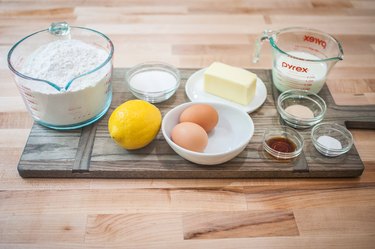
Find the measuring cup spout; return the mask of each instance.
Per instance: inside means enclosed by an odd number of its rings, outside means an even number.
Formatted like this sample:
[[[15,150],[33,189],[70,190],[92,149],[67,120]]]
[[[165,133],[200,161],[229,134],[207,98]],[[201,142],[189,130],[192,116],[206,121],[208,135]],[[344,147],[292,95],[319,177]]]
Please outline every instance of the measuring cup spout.
[[[264,40],[269,40],[269,39],[275,32],[271,30],[264,30],[262,34],[256,39],[254,52],[253,55],[253,63],[257,63],[259,60],[260,56],[261,48],[263,44]]]
[[[335,57],[331,59],[335,60],[335,64],[338,61],[343,60],[344,54],[342,46],[340,42],[334,38],[337,44],[338,53],[339,54]]]

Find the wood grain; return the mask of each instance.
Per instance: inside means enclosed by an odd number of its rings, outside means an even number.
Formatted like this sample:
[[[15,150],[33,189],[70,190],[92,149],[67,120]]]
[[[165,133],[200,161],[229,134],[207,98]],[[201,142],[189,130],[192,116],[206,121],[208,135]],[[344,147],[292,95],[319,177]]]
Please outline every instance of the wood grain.
[[[178,213],[153,214],[141,213],[129,213],[127,214],[111,214],[89,215],[87,222],[87,228],[85,237],[85,241],[89,243],[105,243],[122,242],[126,243],[127,241],[138,242],[145,241],[144,234],[149,234],[147,241],[162,241],[166,240],[173,241],[177,241],[181,240],[181,215]]]
[[[197,239],[212,239],[229,238],[260,237],[289,236],[298,236],[299,232],[294,217],[293,212],[289,211],[255,212],[243,212],[214,212],[194,214],[187,214],[183,216],[184,240]]]
[[[334,35],[342,42],[345,56],[330,72],[327,83],[338,105],[366,105],[375,103],[375,1],[357,0],[267,0],[240,0],[230,1],[194,0],[190,1],[170,0],[104,0],[84,1],[62,0],[45,1],[27,0],[2,0],[0,6],[0,248],[64,248],[198,248],[236,249],[241,248],[341,248],[373,249],[375,243],[374,190],[375,178],[375,130],[351,129],[358,152],[366,167],[360,178],[350,179],[109,179],[23,179],[18,175],[17,166],[32,125],[7,66],[6,57],[11,45],[30,33],[47,28],[52,21],[66,21],[73,25],[99,28],[115,42],[115,67],[129,67],[144,61],[157,60],[168,62],[180,68],[202,68],[216,61],[253,69],[270,69],[272,65],[272,53],[269,45],[265,43],[259,64],[252,64],[251,58],[254,41],[263,29],[275,29],[291,26],[304,26],[320,29]],[[183,236],[204,231],[206,236],[187,239]],[[70,134],[73,143],[79,143],[79,137]],[[255,221],[264,222],[264,226],[255,226]],[[242,230],[238,224],[246,224]]]
[[[77,214],[69,215],[65,214],[63,215],[34,215],[2,216],[0,220],[1,225],[8,229],[2,231],[0,239],[4,244],[9,242],[14,243],[50,243],[55,241],[61,239],[69,243],[76,242],[82,242],[85,234],[86,222],[86,215],[75,215]]]

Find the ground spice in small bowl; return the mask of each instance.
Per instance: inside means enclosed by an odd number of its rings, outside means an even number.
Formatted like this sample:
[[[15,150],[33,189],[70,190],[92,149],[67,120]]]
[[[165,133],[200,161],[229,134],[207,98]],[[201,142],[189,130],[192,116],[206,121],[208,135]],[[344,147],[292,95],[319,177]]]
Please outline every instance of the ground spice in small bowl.
[[[314,114],[311,110],[311,109],[303,105],[296,104],[294,105],[289,106],[285,109],[285,113],[286,112],[291,115],[296,117],[299,118],[305,119],[314,118]]]

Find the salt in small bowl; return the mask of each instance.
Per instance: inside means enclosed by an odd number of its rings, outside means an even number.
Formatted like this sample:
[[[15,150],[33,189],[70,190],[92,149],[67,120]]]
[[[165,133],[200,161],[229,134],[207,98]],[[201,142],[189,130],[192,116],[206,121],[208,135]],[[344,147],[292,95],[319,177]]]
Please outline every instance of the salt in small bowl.
[[[311,134],[311,139],[314,146],[320,153],[328,157],[335,157],[343,154],[348,152],[351,148],[353,144],[353,138],[351,132],[343,126],[336,123],[321,123],[313,127]]]

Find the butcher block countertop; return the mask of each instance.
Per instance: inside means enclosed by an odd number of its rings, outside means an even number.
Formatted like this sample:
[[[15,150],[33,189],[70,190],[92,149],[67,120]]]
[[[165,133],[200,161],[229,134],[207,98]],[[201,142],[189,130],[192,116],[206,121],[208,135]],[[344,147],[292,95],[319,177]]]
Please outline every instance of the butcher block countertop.
[[[144,61],[157,60],[166,62],[181,68],[202,68],[217,60],[232,65],[252,69],[271,69],[271,48],[265,42],[259,64],[252,64],[251,59],[255,39],[265,29],[277,29],[293,26],[316,28],[331,34],[341,41],[344,49],[344,60],[337,63],[330,73],[327,84],[337,105],[375,105],[375,1],[351,0],[298,0],[288,1],[280,0],[222,1],[202,0],[184,1],[174,0],[104,1],[84,1],[58,0],[52,1],[6,0],[0,2],[0,236],[0,248],[210,248],[375,248],[375,130],[351,129],[356,147],[366,169],[359,178],[295,179],[82,179],[21,178],[16,169],[29,135],[33,122],[27,112],[7,66],[6,57],[11,46],[26,35],[48,27],[51,22],[66,21],[72,25],[89,27],[103,32],[111,38],[115,46],[114,67],[125,68]]]

